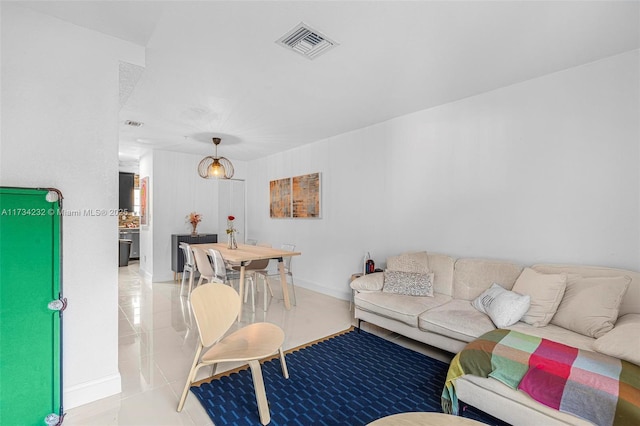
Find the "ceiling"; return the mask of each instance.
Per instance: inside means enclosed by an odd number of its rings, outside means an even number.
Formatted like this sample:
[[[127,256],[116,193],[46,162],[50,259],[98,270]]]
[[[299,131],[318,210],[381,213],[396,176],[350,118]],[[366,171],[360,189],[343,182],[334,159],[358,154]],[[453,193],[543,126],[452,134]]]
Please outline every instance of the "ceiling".
[[[148,148],[210,155],[213,151],[211,136],[222,137],[219,154],[236,160],[252,160],[423,109],[429,108],[640,47],[640,2],[603,1],[530,2],[510,1],[314,1],[163,1],[48,1],[21,3],[26,7],[146,47],[146,66],[142,69],[126,63],[121,65],[120,160],[134,160]],[[274,42],[302,21],[339,43],[338,47],[310,60],[278,45]],[[143,126],[135,128],[124,124],[126,120],[141,121]]]

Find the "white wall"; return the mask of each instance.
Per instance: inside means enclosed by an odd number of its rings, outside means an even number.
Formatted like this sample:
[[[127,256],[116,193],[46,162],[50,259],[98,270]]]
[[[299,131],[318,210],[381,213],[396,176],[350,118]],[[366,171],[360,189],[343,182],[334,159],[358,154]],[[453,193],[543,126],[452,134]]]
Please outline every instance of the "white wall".
[[[482,257],[512,260],[526,264],[545,262],[591,264],[640,269],[640,214],[639,51],[635,51],[405,116],[250,163],[248,183],[248,235],[275,244],[294,242],[303,255],[293,259],[297,283],[337,296],[348,297],[348,277],[361,268],[360,261],[367,250],[381,267],[387,256],[410,250],[436,251],[458,257]],[[269,219],[269,180],[313,172],[322,172],[322,220]]]
[[[118,210],[118,59],[143,65],[144,53],[142,48],[2,2],[2,10],[2,116],[0,184],[4,186],[39,187],[56,187],[63,192],[65,211],[77,211],[107,209]],[[67,409],[120,391],[120,378],[118,370],[117,265],[117,210],[113,215],[68,217],[63,218],[63,291],[69,305],[64,314],[64,404]]]
[[[198,227],[198,233],[217,233],[221,239],[225,229],[219,229],[219,182],[214,179],[202,179],[197,173],[197,165],[204,156],[164,151],[155,151],[140,158],[140,177],[150,176],[150,226],[141,228],[141,267],[147,278],[154,282],[168,281],[174,278],[171,269],[171,234],[187,234],[191,232],[191,226],[186,221],[186,217],[190,212],[194,211],[202,214],[202,221]],[[242,179],[246,169],[246,163],[240,161],[232,160],[235,170],[234,178]]]
[[[154,227],[153,217],[150,206],[153,206],[153,193],[149,186],[147,189],[148,204],[147,211],[147,225],[140,225],[140,235],[139,270],[140,274],[150,281],[152,280],[154,260],[153,259],[153,225]],[[138,171],[140,179],[149,178],[150,183],[156,182],[153,173],[153,151],[148,151],[141,155],[139,162],[139,169]]]

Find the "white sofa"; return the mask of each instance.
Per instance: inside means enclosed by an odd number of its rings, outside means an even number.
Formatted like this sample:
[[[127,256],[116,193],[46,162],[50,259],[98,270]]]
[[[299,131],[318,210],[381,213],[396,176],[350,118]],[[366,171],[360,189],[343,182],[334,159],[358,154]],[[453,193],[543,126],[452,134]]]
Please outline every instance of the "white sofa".
[[[510,262],[463,258],[457,259],[440,254],[422,252],[405,254],[387,259],[387,270],[397,270],[409,272],[433,273],[433,297],[422,297],[390,293],[383,291],[385,273],[380,272],[363,276],[350,284],[354,291],[355,319],[371,323],[424,343],[455,353],[463,349],[466,344],[483,334],[496,328],[489,317],[472,306],[472,302],[495,282],[509,291],[526,267]],[[628,277],[628,288],[622,292],[616,327],[597,339],[553,324],[553,320],[546,326],[536,327],[520,321],[508,328],[586,350],[603,352],[639,364],[640,343],[640,272],[600,267],[569,265],[540,264],[529,267],[540,274],[565,274],[569,277]],[[587,421],[542,405],[521,392],[512,389],[494,379],[465,375],[454,383],[459,400],[514,425],[590,425]]]

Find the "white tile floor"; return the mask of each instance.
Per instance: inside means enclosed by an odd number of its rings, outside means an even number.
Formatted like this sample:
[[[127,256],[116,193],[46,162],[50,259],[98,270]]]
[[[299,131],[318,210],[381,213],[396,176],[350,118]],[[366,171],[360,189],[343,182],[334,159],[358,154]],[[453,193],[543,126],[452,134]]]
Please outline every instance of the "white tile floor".
[[[190,392],[184,410],[180,413],[176,412],[176,407],[192,362],[198,337],[185,298],[179,295],[180,284],[175,282],[148,283],[139,276],[137,262],[131,262],[129,267],[119,267],[119,365],[122,381],[122,393],[83,406],[68,410],[64,422],[64,426],[83,425],[209,425],[213,424],[195,397]],[[343,330],[355,323],[348,302],[298,287],[296,289],[297,305],[287,312],[284,308],[279,284],[274,282],[273,289],[275,294],[266,313],[262,310],[263,292],[259,294],[255,313],[251,312],[250,303],[244,305],[242,326],[254,321],[266,321],[275,323],[283,328],[286,336],[285,348],[289,349]],[[368,324],[362,324],[364,329],[393,340],[398,343],[442,360],[449,361],[451,356]],[[202,369],[197,378],[202,379],[208,375],[209,369]],[[217,370],[221,371],[226,368],[222,364]],[[228,364],[229,369],[237,366]]]

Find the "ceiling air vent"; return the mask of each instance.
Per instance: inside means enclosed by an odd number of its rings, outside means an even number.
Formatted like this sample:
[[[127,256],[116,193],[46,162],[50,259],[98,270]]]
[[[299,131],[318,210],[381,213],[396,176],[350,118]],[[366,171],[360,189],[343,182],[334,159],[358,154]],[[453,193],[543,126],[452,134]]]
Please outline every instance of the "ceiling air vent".
[[[309,59],[313,59],[325,52],[338,45],[338,43],[328,38],[320,32],[302,22],[275,42],[276,43],[301,55]]]

